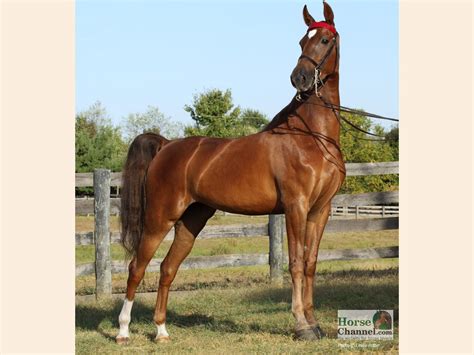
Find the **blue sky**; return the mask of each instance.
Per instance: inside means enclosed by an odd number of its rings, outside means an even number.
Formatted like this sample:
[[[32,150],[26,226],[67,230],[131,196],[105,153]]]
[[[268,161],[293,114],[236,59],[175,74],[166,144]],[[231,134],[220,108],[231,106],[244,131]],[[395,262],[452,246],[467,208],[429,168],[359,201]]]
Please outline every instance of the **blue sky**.
[[[298,42],[307,29],[302,18],[302,9],[305,2],[316,21],[324,19],[322,1],[142,1],[92,1],[76,0],[76,111],[84,110],[97,100],[103,103],[115,124],[129,113],[145,111],[148,105],[158,106],[163,113],[175,120],[187,124],[193,122],[183,108],[185,104],[190,104],[194,94],[210,88],[232,89],[234,104],[259,110],[271,118],[290,101],[295,92],[288,78],[300,54]],[[353,107],[388,116],[398,117],[398,1],[392,0],[370,1],[328,0],[335,14],[336,27],[341,37],[340,92],[342,105]]]

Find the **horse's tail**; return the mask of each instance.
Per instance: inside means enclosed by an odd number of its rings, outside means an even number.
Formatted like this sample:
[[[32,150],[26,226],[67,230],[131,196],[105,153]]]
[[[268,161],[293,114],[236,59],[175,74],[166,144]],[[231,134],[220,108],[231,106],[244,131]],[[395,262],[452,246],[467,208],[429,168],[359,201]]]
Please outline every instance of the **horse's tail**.
[[[150,163],[156,154],[169,140],[157,134],[151,133],[145,133],[136,137],[130,145],[122,174],[121,205],[120,215],[121,221],[121,243],[127,251],[129,256],[136,255],[140,244],[143,232],[145,215],[145,186],[147,170]]]

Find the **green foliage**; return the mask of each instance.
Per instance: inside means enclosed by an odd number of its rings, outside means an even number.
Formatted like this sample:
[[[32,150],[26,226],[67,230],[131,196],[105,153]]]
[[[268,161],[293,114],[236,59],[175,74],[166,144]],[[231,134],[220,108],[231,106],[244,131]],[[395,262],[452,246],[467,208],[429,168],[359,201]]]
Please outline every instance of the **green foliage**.
[[[193,104],[184,106],[185,111],[190,113],[191,117],[196,123],[192,126],[185,127],[185,136],[192,136],[233,137],[239,137],[258,132],[268,121],[265,115],[256,110],[248,109],[241,111],[240,106],[234,107],[230,88],[224,92],[217,89],[212,89],[200,94],[194,95]]]
[[[112,125],[108,117],[105,109],[100,102],[97,102],[86,111],[79,113],[76,117],[75,130],[76,172],[90,172],[97,168],[107,168],[113,171],[121,171],[121,170],[127,147],[122,139],[120,129]]]
[[[398,161],[398,141],[395,147],[388,142],[382,141],[371,141],[367,139],[379,139],[381,138],[371,137],[362,132],[356,131],[348,124],[342,121],[341,134],[340,138],[341,142],[341,147],[344,158],[347,163],[377,162]],[[383,175],[379,176],[347,177],[339,193],[353,193],[398,190],[398,175]],[[385,137],[388,133],[379,125],[374,125],[370,119],[364,116],[353,114],[344,113],[343,116],[357,126],[365,130]]]
[[[172,122],[170,117],[165,116],[157,107],[152,106],[148,106],[147,110],[143,113],[133,113],[124,118],[122,125],[127,142],[131,142],[137,135],[147,132],[152,132],[160,134],[170,139],[181,137],[182,125],[179,123]]]
[[[232,135],[240,114],[240,108],[233,105],[231,91],[227,90],[223,92],[217,89],[213,89],[202,94],[194,95],[193,104],[184,106],[185,111],[190,113],[191,117],[195,122],[195,127],[186,127],[185,132],[186,135],[199,135],[219,137],[228,137]]]
[[[243,110],[240,116],[241,125],[248,131],[251,133],[255,133],[263,129],[269,122],[269,121],[266,115],[257,110],[247,108]]]
[[[390,131],[386,133],[385,138],[390,146],[391,146],[393,150],[397,157],[399,156],[399,127],[397,124],[395,127],[391,128],[391,130]]]

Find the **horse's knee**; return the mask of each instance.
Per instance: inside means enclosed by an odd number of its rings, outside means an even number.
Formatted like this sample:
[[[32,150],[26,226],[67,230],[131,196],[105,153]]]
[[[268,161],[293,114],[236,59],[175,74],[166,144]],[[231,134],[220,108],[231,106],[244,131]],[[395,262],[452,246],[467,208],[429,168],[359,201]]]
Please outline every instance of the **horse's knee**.
[[[290,274],[291,272],[292,277],[295,277],[302,276],[304,271],[304,265],[302,261],[296,260],[292,260],[289,264]]]
[[[316,259],[312,259],[312,258],[305,262],[304,268],[304,272],[305,276],[313,276],[315,272],[316,268]]]
[[[138,270],[136,263],[136,259],[134,259],[130,262],[129,267],[129,272],[128,283],[133,283],[137,284],[140,283],[144,275],[144,271],[142,271]]]
[[[160,286],[170,286],[173,280],[176,273],[176,269],[165,262],[162,262],[160,266]]]

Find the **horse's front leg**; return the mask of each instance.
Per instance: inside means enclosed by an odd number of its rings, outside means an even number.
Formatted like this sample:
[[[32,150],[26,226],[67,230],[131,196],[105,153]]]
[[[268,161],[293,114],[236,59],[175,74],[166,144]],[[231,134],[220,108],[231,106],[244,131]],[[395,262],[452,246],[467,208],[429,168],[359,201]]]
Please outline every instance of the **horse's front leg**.
[[[285,215],[288,241],[289,261],[289,267],[292,279],[292,312],[296,320],[295,331],[295,335],[296,339],[305,340],[315,340],[317,339],[310,325],[307,321],[304,312],[302,293],[304,273],[304,246],[306,226],[307,209],[304,203],[299,202],[291,205],[285,208]]]
[[[327,222],[331,206],[329,202],[327,205],[322,208],[316,208],[311,210],[308,215],[306,227],[304,261],[305,259],[304,270],[304,279],[303,300],[305,317],[308,323],[312,328],[316,336],[319,338],[323,337],[324,335],[317,322],[314,314],[313,295],[313,291],[314,275],[316,270],[316,266],[319,247],[325,226]]]

